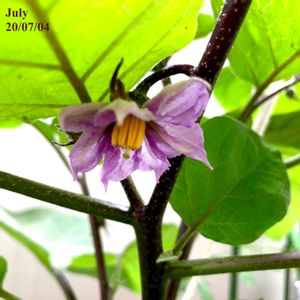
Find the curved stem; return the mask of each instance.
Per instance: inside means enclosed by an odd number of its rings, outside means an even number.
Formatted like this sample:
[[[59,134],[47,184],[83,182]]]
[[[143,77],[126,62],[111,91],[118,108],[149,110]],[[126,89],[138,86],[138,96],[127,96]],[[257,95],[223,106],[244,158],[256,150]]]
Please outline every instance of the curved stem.
[[[263,93],[267,87],[271,84],[280,73],[281,72],[298,58],[300,57],[300,50],[296,52],[284,62],[276,69],[270,74],[270,75],[256,91],[254,95],[253,95],[241,114],[239,118],[239,120],[243,122],[247,122],[247,121],[251,115],[254,109],[256,102]]]
[[[296,84],[300,81],[300,75],[297,75],[293,81],[270,94],[260,98],[260,99],[257,100],[253,107],[253,109],[251,113],[257,108],[264,103],[271,99],[278,94],[283,91],[286,90]]]
[[[255,271],[277,269],[296,268],[300,267],[300,252],[291,252],[289,253],[282,253],[258,255],[240,256],[233,256],[217,258],[184,261],[180,261],[169,262],[166,267],[165,276],[167,278],[178,278],[190,276],[218,274],[232,272]]]
[[[135,185],[130,175],[129,177],[128,177],[121,181],[121,183],[129,201],[132,209],[134,211],[137,209],[142,208],[144,205],[143,201],[138,191],[137,190]]]
[[[141,83],[139,83],[135,90],[134,89],[133,93],[140,94],[147,94],[147,93],[151,86],[155,84],[157,82],[173,75],[180,74],[184,74],[188,76],[192,76],[194,71],[194,67],[191,65],[184,64],[182,65],[176,65],[161,69],[157,71],[148,77],[144,79]]]
[[[74,193],[43,184],[4,172],[0,171],[0,188],[4,189],[24,195],[49,203],[50,203],[81,212],[94,215],[98,217],[105,218],[128,224],[134,224],[135,220],[131,213],[129,212],[127,207],[118,206],[112,203],[103,201],[86,196]]]
[[[73,291],[69,282],[62,272],[60,270],[54,269],[53,268],[53,272],[59,283],[67,299],[68,300],[75,300],[77,299]]]

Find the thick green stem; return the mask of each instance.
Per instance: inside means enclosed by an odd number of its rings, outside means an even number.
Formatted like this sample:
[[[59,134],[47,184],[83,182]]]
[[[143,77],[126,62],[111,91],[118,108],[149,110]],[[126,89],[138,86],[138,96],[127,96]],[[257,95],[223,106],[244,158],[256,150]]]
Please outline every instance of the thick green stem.
[[[240,256],[235,256],[216,258],[185,261],[181,261],[169,262],[167,265],[165,275],[166,278],[178,278],[190,276],[202,275],[219,274],[233,272],[253,271],[277,269],[296,268],[300,268],[300,253],[296,252],[291,252],[289,253],[281,253],[260,255]]]
[[[127,207],[118,206],[112,203],[103,201],[86,196],[74,193],[53,187],[36,182],[4,172],[0,172],[0,188],[28,196],[45,202],[57,205],[77,211],[120,222],[128,224],[134,224],[135,220],[130,212],[129,212]]]

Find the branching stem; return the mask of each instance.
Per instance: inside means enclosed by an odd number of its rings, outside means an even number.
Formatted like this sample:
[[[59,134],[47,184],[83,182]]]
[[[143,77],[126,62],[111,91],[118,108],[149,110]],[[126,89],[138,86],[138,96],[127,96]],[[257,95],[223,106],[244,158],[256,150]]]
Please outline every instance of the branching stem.
[[[296,252],[289,253],[282,253],[258,255],[242,256],[235,256],[216,258],[184,261],[180,261],[169,262],[167,265],[165,275],[168,278],[179,278],[189,276],[219,274],[233,272],[253,271],[277,269],[298,268],[300,267],[300,253]]]

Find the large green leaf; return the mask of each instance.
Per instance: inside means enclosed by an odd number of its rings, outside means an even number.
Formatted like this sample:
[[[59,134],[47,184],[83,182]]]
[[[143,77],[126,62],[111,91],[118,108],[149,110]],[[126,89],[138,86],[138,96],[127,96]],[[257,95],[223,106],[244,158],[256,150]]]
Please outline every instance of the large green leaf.
[[[207,121],[203,127],[208,158],[214,169],[210,170],[200,162],[190,159],[186,159],[181,170],[171,197],[171,203],[174,208],[188,225],[196,227],[201,233],[209,238],[222,242],[236,245],[251,242],[260,236],[264,231],[284,217],[289,201],[289,183],[284,165],[278,152],[266,146],[256,134],[238,121],[225,117],[219,117]]]
[[[10,300],[18,300],[19,298],[4,290],[3,288],[3,284],[4,278],[6,274],[7,270],[7,264],[4,258],[0,256],[0,297],[1,299]]]
[[[281,238],[287,235],[292,229],[295,224],[300,221],[300,166],[292,168],[288,170],[291,186],[291,203],[289,207],[287,215],[278,223],[269,229],[266,233],[269,237],[276,238],[276,239]]]
[[[244,106],[250,98],[251,94],[252,84],[249,83],[234,75],[230,67],[224,67],[221,72],[219,76],[215,87],[213,91],[214,95],[224,108],[228,110],[236,110]]]
[[[281,65],[291,59],[291,63],[281,72],[274,79],[288,78],[300,71],[300,27],[298,26],[300,3],[298,0],[256,0],[252,2],[248,13],[229,56],[231,65],[234,69],[235,73],[244,79],[251,82],[257,86],[261,85],[274,71],[278,70]],[[218,13],[222,1],[218,0],[211,0],[215,13]]]
[[[300,149],[300,110],[291,113],[285,114],[276,115],[271,118],[270,123],[265,134],[265,140],[270,143],[287,147],[291,147]]]
[[[42,0],[30,0],[26,1],[16,0],[13,7],[29,11],[25,22],[49,22],[49,32],[29,31],[23,31],[7,32],[5,23],[17,21],[12,18],[0,18],[0,87],[0,118],[36,118],[52,116],[56,115],[63,107],[80,102],[78,95],[82,94],[81,98],[86,98],[85,87],[93,100],[102,99],[106,97],[111,76],[120,59],[124,57],[124,63],[120,73],[120,77],[128,88],[132,87],[152,66],[162,59],[170,55],[189,43],[194,38],[197,26],[197,16],[203,1],[195,0],[147,0],[143,1],[135,0],[120,0],[100,1],[96,0],[80,1],[62,0],[58,1]],[[3,17],[12,1],[2,0],[0,4],[0,13]]]

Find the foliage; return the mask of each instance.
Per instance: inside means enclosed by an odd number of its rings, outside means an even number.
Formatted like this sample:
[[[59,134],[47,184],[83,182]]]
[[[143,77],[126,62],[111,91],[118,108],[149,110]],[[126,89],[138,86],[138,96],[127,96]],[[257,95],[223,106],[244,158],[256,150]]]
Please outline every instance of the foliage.
[[[195,228],[204,235],[212,239],[222,242],[236,245],[251,242],[259,236],[269,227],[284,217],[289,201],[289,185],[287,175],[279,153],[263,144],[259,137],[242,124],[232,119],[224,117],[219,117],[207,121],[204,125],[204,132],[208,157],[214,169],[210,170],[200,163],[190,159],[186,159],[177,181],[171,197],[171,203],[173,207],[187,224]]]
[[[257,0],[252,3],[240,31],[231,23],[230,27],[220,29],[218,42],[231,43],[222,40],[222,34],[235,30],[238,34],[224,68],[220,70],[225,57],[214,57],[207,73],[221,71],[212,94],[231,117],[215,117],[207,120],[203,127],[206,151],[213,170],[209,169],[198,161],[185,158],[176,181],[172,173],[177,163],[173,161],[164,185],[157,193],[156,205],[165,207],[168,200],[187,226],[210,239],[227,244],[238,245],[252,242],[263,234],[276,239],[284,238],[289,234],[293,249],[299,250],[299,238],[292,229],[300,221],[300,166],[287,170],[282,159],[300,153],[300,83],[275,95],[277,102],[269,119],[267,113],[262,113],[263,125],[267,124],[263,136],[259,136],[250,129],[249,119],[243,124],[238,120],[241,112],[250,103],[266,96],[300,74],[300,28],[298,24],[300,5],[299,0]],[[57,126],[57,117],[62,108],[75,104],[92,101],[109,102],[109,83],[117,64],[124,59],[119,78],[124,84],[126,90],[131,90],[156,65],[188,44],[194,39],[206,38],[213,31],[224,2],[223,0],[210,0],[214,16],[199,11],[205,1],[199,0],[152,0],[140,1],[136,0],[86,1],[19,0],[15,3],[29,12],[26,22],[49,22],[50,31],[40,32],[18,31],[6,33],[4,21],[0,18],[0,127],[4,129],[15,128],[25,122],[29,122],[53,145],[53,141],[64,143],[68,140]],[[22,211],[15,212],[0,209],[0,228],[31,251],[43,266],[59,281],[56,272],[57,267],[79,274],[98,277],[96,260],[86,216],[50,208],[35,208]],[[160,225],[163,209],[147,216],[153,201],[152,197],[148,205],[128,209],[120,208],[119,215],[123,213],[137,232],[145,225],[144,236],[138,238],[116,253],[105,252],[104,259],[110,288],[114,293],[121,284],[138,294],[142,292],[141,278],[148,275],[142,258],[162,246],[164,252],[153,259],[157,274],[162,274],[176,256],[168,256],[173,251],[178,229],[176,225]],[[18,298],[4,290],[3,284],[7,269],[6,260],[0,256],[0,297],[10,300]],[[17,177],[4,186],[3,173],[0,169],[0,187],[26,194]],[[201,280],[197,286],[198,292],[203,299],[211,300],[213,294],[208,282]],[[1,16],[12,5],[10,0],[2,0],[0,5]],[[68,160],[62,150],[54,145],[55,150],[69,169]],[[138,197],[131,196],[136,192],[134,188],[129,193],[131,205]],[[146,250],[143,244],[148,238],[152,247]],[[58,199],[55,203],[65,206],[64,199]],[[170,261],[156,261],[160,257],[167,257]],[[99,210],[103,211],[103,205],[112,205],[102,201]],[[43,197],[31,191],[39,200]],[[175,183],[169,199],[168,192]],[[231,12],[237,17],[241,11]],[[81,177],[79,184],[85,188]],[[161,233],[163,245],[159,245]],[[251,114],[254,122],[257,115]],[[52,120],[42,120],[54,116]]]

